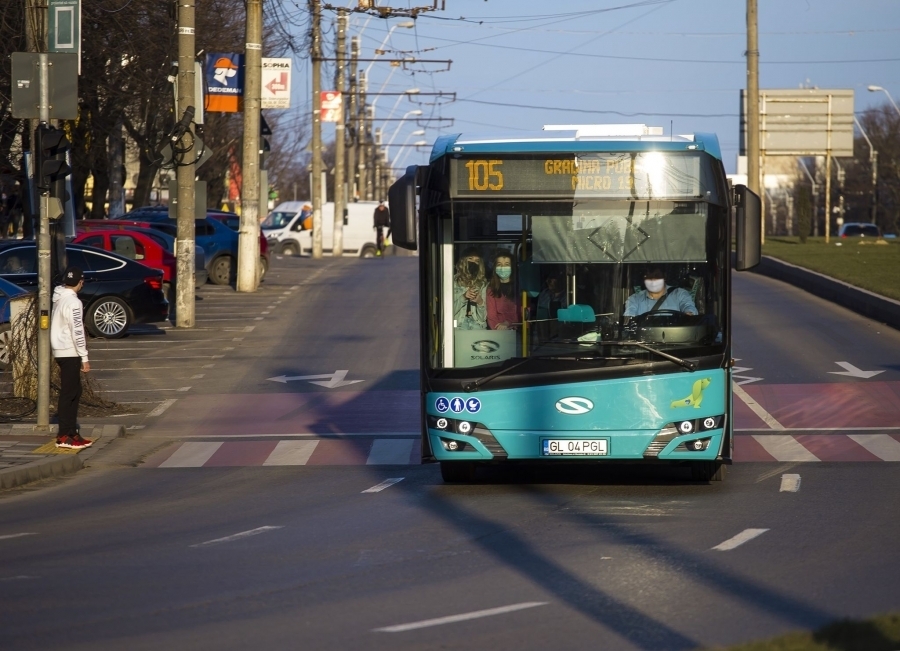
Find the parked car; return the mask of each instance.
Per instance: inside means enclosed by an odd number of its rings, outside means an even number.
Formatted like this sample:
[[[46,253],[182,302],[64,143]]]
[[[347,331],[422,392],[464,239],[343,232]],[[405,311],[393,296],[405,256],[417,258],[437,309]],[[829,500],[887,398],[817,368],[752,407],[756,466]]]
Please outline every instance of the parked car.
[[[84,220],[77,223],[79,233],[73,241],[116,252],[115,243],[126,233],[140,234],[152,241],[160,250],[144,252],[144,259],[133,258],[145,265],[163,270],[165,283],[171,283],[174,276],[176,263],[175,254],[176,241],[175,237],[157,229],[146,228],[129,223],[112,220]],[[199,288],[208,281],[204,249],[195,243],[195,288]],[[109,232],[103,239],[100,245],[98,238],[97,231]],[[171,258],[171,262],[158,264],[147,261]],[[138,246],[135,242],[135,250],[137,254]]]
[[[207,213],[208,218],[219,221],[235,232],[239,232],[240,228],[240,216],[229,212],[208,210]],[[269,248],[267,239],[261,229],[259,238],[260,244],[260,257],[261,271],[260,280],[266,275],[269,265]]]
[[[195,220],[195,242],[205,250],[210,281],[216,284],[225,285],[232,281],[235,268],[233,262],[238,256],[238,234],[220,221],[208,218]],[[174,229],[176,224],[169,218],[167,210],[156,207],[138,208],[120,219],[147,223],[151,228]],[[265,255],[261,254],[260,265],[260,280],[264,277],[268,269],[268,251]]]
[[[0,313],[0,368],[6,369],[10,364],[9,349],[11,338],[11,299],[21,296],[30,294],[29,291],[1,278],[0,279]]]
[[[842,238],[851,237],[872,237],[876,238],[881,237],[881,230],[876,224],[870,223],[845,223],[839,228],[838,236]]]
[[[67,263],[81,268],[84,273],[84,286],[78,296],[85,307],[84,322],[87,329],[94,337],[115,338],[124,336],[132,324],[161,322],[166,320],[169,306],[163,292],[163,273],[117,254],[70,242],[66,247]],[[0,244],[0,278],[27,290],[36,291],[38,282],[36,247],[34,241],[18,240]]]
[[[261,225],[271,248],[277,253],[288,255],[312,254],[312,219],[309,213],[309,201],[291,201],[280,204],[268,215]],[[370,258],[376,255],[376,232],[373,226],[373,215],[378,202],[353,202],[348,205],[343,228],[343,255]],[[322,206],[322,221],[323,249],[325,253],[331,253],[333,246],[334,222],[334,202],[328,202]]]

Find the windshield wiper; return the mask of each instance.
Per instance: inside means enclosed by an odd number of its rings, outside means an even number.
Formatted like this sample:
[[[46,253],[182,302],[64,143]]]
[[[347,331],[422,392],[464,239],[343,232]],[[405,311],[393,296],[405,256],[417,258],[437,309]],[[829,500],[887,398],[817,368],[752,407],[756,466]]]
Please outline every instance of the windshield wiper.
[[[478,379],[473,382],[463,382],[462,387],[463,391],[468,392],[476,391],[479,387],[504,374],[516,368],[517,368],[534,359],[539,359],[536,357],[528,357],[526,358],[520,358],[517,362],[506,367],[490,375]]]
[[[653,353],[675,363],[692,372],[696,371],[698,366],[695,362],[693,362],[679,358],[647,345],[642,342],[633,340],[617,342],[620,345],[630,345],[635,346]]]

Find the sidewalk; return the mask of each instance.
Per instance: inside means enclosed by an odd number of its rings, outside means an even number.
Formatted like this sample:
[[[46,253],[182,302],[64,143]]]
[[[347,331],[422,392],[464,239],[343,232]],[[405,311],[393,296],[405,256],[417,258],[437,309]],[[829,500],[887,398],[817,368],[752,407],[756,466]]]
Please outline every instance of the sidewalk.
[[[115,424],[82,424],[83,437],[95,441],[90,448],[80,451],[55,448],[56,425],[52,425],[50,434],[34,432],[34,423],[22,423],[20,424],[0,424],[0,489],[10,488],[46,478],[71,474],[81,469],[86,461],[116,438],[125,435],[124,425]]]

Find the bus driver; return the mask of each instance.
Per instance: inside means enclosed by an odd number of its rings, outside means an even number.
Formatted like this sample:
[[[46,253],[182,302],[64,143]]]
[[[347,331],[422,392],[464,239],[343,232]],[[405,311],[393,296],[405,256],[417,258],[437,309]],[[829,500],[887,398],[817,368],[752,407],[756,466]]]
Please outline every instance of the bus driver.
[[[634,317],[652,311],[663,310],[678,311],[690,315],[696,315],[698,311],[689,292],[683,288],[669,287],[665,283],[663,271],[658,267],[652,267],[644,273],[644,282],[646,289],[635,293],[627,299],[624,313],[624,317]]]

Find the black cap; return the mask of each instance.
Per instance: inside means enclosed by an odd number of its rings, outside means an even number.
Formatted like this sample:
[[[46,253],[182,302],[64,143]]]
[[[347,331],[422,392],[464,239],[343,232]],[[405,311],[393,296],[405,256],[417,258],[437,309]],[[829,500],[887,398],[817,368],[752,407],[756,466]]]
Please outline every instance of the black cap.
[[[77,286],[80,281],[82,280],[83,274],[82,270],[76,266],[69,266],[65,272],[63,281],[66,286],[72,287]]]

